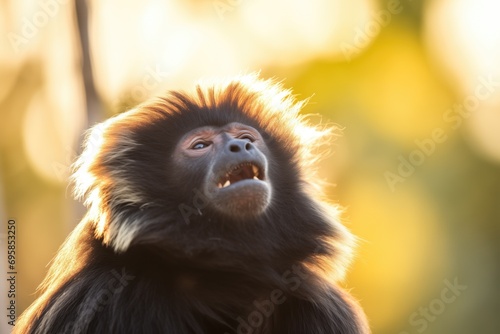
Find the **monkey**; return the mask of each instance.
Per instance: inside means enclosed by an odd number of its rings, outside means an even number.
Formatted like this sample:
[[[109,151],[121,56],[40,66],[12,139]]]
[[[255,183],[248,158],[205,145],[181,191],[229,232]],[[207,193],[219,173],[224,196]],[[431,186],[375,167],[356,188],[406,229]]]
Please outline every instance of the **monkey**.
[[[39,289],[39,297],[21,316],[15,328],[16,333],[56,333],[303,334],[370,334],[368,320],[358,302],[338,284],[351,258],[356,239],[341,222],[338,206],[327,201],[316,171],[320,148],[329,143],[335,134],[334,126],[313,123],[300,112],[307,101],[298,101],[280,81],[261,79],[257,73],[226,80],[198,84],[193,92],[171,91],[142,103],[95,126],[87,133],[82,152],[74,164],[71,179],[76,199],[81,200],[87,208],[86,214],[61,247]]]

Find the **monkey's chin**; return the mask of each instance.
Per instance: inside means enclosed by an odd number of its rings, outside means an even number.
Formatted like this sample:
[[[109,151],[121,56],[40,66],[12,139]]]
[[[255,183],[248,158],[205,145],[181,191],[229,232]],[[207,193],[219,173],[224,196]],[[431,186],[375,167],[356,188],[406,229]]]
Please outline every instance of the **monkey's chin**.
[[[247,180],[242,180],[223,188],[216,187],[211,194],[212,203],[218,211],[233,218],[246,218],[258,216],[264,212],[270,204],[271,198],[271,187],[267,181],[251,179],[245,179]]]

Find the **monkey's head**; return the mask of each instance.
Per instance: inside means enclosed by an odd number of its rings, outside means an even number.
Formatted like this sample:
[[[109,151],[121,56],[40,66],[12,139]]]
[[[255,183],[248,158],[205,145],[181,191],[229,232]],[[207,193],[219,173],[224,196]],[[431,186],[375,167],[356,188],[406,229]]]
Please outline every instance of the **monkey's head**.
[[[270,81],[259,80],[256,76],[250,75],[222,84],[197,87],[196,93],[191,95],[180,92],[171,92],[165,96],[149,101],[94,127],[87,137],[83,153],[75,164],[74,180],[76,198],[82,198],[89,210],[85,221],[93,227],[95,236],[118,253],[123,253],[134,247],[153,247],[180,257],[214,263],[228,263],[228,255],[236,262],[269,259],[287,253],[301,258],[301,253],[331,247],[333,239],[348,248],[349,235],[338,222],[333,209],[319,200],[315,194],[314,166],[317,156],[316,148],[329,138],[331,131],[329,127],[321,128],[309,124],[298,114],[304,102],[296,102],[288,91]],[[335,250],[339,256],[345,253],[341,246]]]

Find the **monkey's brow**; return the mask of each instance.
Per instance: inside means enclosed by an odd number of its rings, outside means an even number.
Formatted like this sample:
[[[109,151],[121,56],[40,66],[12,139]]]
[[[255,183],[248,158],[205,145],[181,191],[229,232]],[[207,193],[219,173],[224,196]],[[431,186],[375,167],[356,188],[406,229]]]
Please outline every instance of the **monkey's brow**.
[[[195,129],[187,133],[182,140],[185,140],[194,136],[213,135],[217,135],[223,132],[231,132],[235,131],[244,130],[255,132],[256,130],[250,126],[243,124],[232,122],[234,123],[229,123],[223,126],[206,126]]]
[[[205,135],[212,135],[216,133],[216,127],[210,126],[204,126],[206,127],[197,128],[192,130],[188,132],[182,136],[181,141],[185,141],[196,136]]]

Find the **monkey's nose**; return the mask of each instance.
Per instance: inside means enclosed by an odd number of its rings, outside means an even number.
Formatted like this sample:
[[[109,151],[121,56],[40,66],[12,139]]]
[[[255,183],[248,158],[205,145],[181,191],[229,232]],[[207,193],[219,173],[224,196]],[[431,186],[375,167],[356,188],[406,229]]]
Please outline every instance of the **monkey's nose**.
[[[239,139],[233,139],[228,143],[228,147],[230,152],[236,153],[244,151],[249,151],[253,148],[253,144],[250,142],[245,140]]]

